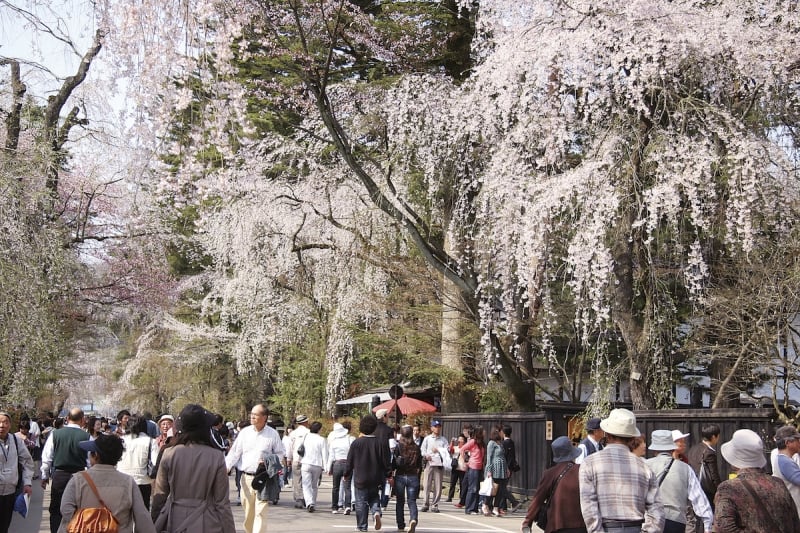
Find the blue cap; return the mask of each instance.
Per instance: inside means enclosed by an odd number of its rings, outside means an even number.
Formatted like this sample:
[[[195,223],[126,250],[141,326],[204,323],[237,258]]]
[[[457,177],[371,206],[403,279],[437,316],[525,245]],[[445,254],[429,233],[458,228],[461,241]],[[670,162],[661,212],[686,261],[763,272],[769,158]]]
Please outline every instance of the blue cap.
[[[79,446],[83,451],[88,452],[98,453],[98,449],[95,440],[85,440],[87,441],[82,441],[78,443]]]
[[[431,427],[439,427],[441,426],[441,422],[438,420],[433,420],[431,423]]]

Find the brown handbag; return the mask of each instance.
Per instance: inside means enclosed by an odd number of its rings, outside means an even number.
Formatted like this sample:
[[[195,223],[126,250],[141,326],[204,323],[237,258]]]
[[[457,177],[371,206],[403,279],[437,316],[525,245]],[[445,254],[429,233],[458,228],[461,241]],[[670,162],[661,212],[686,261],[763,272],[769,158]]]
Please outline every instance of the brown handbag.
[[[81,508],[77,510],[68,524],[67,529],[67,533],[119,533],[118,521],[102,499],[90,475],[85,471],[81,472],[100,503],[102,507],[98,508]]]

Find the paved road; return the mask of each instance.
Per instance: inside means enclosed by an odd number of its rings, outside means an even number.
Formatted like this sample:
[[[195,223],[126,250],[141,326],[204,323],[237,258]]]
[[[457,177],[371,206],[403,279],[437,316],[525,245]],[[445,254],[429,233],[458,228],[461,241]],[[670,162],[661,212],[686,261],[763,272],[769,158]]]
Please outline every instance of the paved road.
[[[330,511],[330,497],[331,487],[330,478],[326,477],[320,488],[316,513],[309,513],[303,510],[294,509],[293,505],[291,487],[284,488],[278,506],[270,506],[269,515],[270,531],[298,533],[337,533],[355,530],[355,515],[333,515]],[[480,533],[484,532],[507,533],[518,533],[523,516],[522,512],[501,518],[465,515],[463,510],[455,509],[452,503],[440,503],[441,513],[419,513],[419,524],[417,531],[421,533]],[[43,492],[37,480],[34,484],[34,490],[31,500],[31,511],[26,519],[15,513],[10,529],[11,533],[49,533],[48,514],[46,509],[49,504],[49,491]],[[383,515],[383,531],[396,532],[395,507],[393,500]],[[233,511],[238,533],[244,533],[242,507],[233,505]],[[231,502],[236,500],[235,488],[231,477]],[[370,522],[370,531],[374,530]]]

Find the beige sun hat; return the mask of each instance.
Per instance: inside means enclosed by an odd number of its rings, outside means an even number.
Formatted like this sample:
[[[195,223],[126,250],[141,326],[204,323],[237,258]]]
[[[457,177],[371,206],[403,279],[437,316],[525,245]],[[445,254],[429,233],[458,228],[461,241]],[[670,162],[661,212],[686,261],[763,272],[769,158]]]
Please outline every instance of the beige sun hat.
[[[734,432],[732,438],[727,442],[721,445],[720,449],[721,453],[725,460],[733,466],[739,468],[763,468],[766,464],[766,459],[763,442],[759,435],[753,431],[748,429],[742,429]]]
[[[614,436],[629,438],[642,436],[636,425],[636,418],[633,412],[629,410],[621,408],[617,408],[612,410],[607,418],[600,422],[600,428],[605,432]]]

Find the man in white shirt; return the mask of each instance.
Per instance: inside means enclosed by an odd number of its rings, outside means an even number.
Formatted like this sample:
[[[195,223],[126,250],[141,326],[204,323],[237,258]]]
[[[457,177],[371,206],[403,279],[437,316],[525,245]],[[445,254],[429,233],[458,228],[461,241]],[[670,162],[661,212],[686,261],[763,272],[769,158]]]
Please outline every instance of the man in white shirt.
[[[308,512],[314,512],[316,504],[317,493],[323,470],[328,462],[328,446],[326,440],[318,434],[322,426],[321,422],[315,421],[310,426],[310,431],[304,440],[304,446],[305,452],[301,460],[301,468],[302,474],[304,499]]]
[[[421,454],[426,462],[423,491],[424,495],[424,503],[421,511],[426,512],[430,509],[435,513],[439,512],[438,504],[441,497],[443,476],[445,466],[450,461],[448,449],[449,443],[445,437],[441,436],[441,422],[434,419],[431,423],[431,433],[424,438],[421,447]]]
[[[306,436],[310,433],[308,417],[301,414],[296,417],[295,422],[296,427],[291,433],[291,451],[287,451],[287,456],[291,457],[293,483],[292,487],[293,489],[294,507],[301,509],[305,508],[306,504],[303,493],[301,456],[299,452]]]
[[[232,446],[225,459],[228,471],[234,468],[241,459],[241,468],[243,472],[240,497],[245,514],[244,527],[246,533],[267,533],[267,501],[259,500],[251,485],[259,463],[263,462],[265,456],[271,454],[284,455],[284,448],[280,437],[277,431],[267,425],[268,410],[264,405],[258,404],[251,409],[250,416],[251,425],[242,429]]]
[[[291,443],[291,434],[293,431],[290,427],[286,427],[282,441],[284,448],[284,453],[283,462],[284,466],[283,483],[285,487],[292,478]]]
[[[334,423],[333,428],[327,437],[329,449],[327,471],[333,478],[331,510],[333,514],[341,513],[349,515],[352,507],[352,496],[350,484],[344,477],[349,449],[355,438],[350,435],[348,429],[342,424]]]

